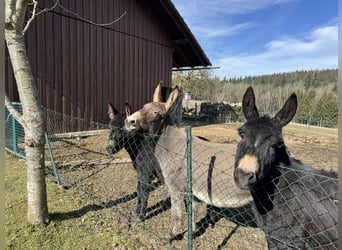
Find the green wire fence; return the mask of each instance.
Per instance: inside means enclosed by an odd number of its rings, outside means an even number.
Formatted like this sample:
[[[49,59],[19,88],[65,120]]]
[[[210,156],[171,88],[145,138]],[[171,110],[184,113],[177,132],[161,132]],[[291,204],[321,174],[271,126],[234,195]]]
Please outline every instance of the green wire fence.
[[[24,140],[25,140],[25,135],[24,130],[22,126],[10,113],[6,107],[5,110],[5,114],[6,118],[5,123],[5,150],[14,155],[21,158],[26,160]],[[47,131],[45,134],[45,139],[48,149],[49,155],[51,160],[54,176],[55,176],[57,185],[61,187],[61,181],[58,172],[55,160],[53,154],[48,135]],[[15,109],[22,115],[22,105],[18,102],[11,103]]]
[[[266,248],[265,234],[256,227],[251,206],[246,206],[239,208],[217,208],[203,203],[196,205],[195,221],[201,231],[193,232],[192,223],[192,212],[193,191],[197,178],[187,173],[186,179],[187,188],[185,196],[187,216],[183,216],[184,220],[183,230],[188,232],[187,239],[176,240],[166,245],[162,238],[170,227],[170,191],[166,185],[152,181],[149,185],[150,190],[146,218],[144,222],[137,222],[135,213],[137,198],[137,171],[132,167],[132,163],[125,149],[110,157],[106,151],[109,133],[108,125],[82,120],[69,116],[47,110],[47,116],[46,151],[51,161],[51,172],[58,185],[62,184],[75,190],[81,199],[86,200],[90,205],[80,209],[78,213],[93,211],[95,213],[102,211],[100,216],[105,216],[108,211],[108,220],[121,225],[138,237],[142,242],[145,237],[144,249],[262,249]],[[184,168],[190,173],[194,173],[196,164],[202,159],[199,152],[206,152],[209,145],[192,142],[191,129],[189,125],[186,129],[187,138],[165,138],[175,145],[180,144],[185,145],[182,150],[171,152],[177,156],[184,157]],[[24,141],[24,130],[6,109],[6,150],[25,160]],[[154,164],[152,155],[147,154],[145,161]],[[21,112],[21,103],[13,103],[17,110]],[[209,168],[203,171],[203,175],[214,170]],[[131,147],[136,147],[136,141],[131,140]],[[232,191],[224,190],[228,198]],[[331,228],[333,232],[337,231],[337,227]],[[227,158],[235,156],[227,154]],[[331,245],[328,249],[336,249]],[[196,143],[197,149],[192,149]],[[201,174],[197,172],[197,176]]]

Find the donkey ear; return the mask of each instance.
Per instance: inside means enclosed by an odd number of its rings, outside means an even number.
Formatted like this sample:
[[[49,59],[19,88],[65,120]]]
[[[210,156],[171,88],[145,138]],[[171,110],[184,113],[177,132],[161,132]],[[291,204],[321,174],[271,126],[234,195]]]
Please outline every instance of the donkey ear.
[[[130,116],[131,112],[131,107],[128,102],[125,102],[125,111],[126,117]]]
[[[293,118],[295,115],[297,108],[297,97],[295,93],[293,93],[288,99],[285,103],[281,110],[272,118],[275,123],[281,128],[288,124]]]
[[[176,86],[172,92],[170,94],[165,104],[166,111],[169,111],[173,106],[176,102],[178,100],[179,92],[178,86]]]
[[[113,106],[111,103],[108,103],[108,110],[107,114],[108,114],[110,120],[113,120],[114,116],[118,113],[119,113]]]
[[[162,81],[160,81],[156,87],[153,95],[153,102],[161,102],[163,101],[162,96],[162,86],[161,88]]]
[[[247,120],[249,120],[253,118],[259,117],[259,114],[257,108],[255,104],[255,97],[254,92],[252,86],[248,87],[243,97],[242,103],[242,107],[244,115]]]

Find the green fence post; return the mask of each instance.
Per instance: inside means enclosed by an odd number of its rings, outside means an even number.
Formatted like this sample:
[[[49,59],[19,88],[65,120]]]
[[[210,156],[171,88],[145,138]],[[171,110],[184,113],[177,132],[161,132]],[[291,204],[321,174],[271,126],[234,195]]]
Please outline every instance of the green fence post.
[[[188,230],[188,250],[192,250],[192,244],[193,234],[192,229],[193,231],[192,224],[192,212],[193,214],[192,207],[192,152],[191,127],[187,125],[186,130],[186,140],[187,148],[186,146],[187,164],[187,210]]]
[[[46,132],[45,133],[45,138],[48,148],[52,164],[53,169],[56,179],[57,185],[60,187],[64,187],[61,184],[61,183],[58,173],[54,159],[53,153],[52,150],[49,139],[48,140],[48,136]]]
[[[13,151],[16,156],[17,154],[17,141],[16,126],[16,121],[14,117],[12,116],[12,141]]]

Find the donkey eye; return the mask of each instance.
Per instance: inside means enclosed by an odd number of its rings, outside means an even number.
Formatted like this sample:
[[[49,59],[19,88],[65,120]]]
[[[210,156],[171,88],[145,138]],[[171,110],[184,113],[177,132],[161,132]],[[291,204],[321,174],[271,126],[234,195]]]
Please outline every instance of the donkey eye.
[[[272,145],[273,148],[276,149],[282,148],[284,146],[284,142],[280,142],[282,141],[278,142]]]
[[[154,113],[156,117],[160,117],[161,115],[159,111],[155,111]]]
[[[242,130],[241,130],[239,128],[238,133],[242,140],[243,138],[244,140],[245,134]]]

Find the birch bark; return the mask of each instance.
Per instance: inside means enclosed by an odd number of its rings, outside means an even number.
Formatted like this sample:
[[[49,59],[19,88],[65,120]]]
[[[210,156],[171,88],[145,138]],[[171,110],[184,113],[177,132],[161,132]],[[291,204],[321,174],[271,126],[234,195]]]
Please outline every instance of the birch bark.
[[[23,115],[17,120],[23,125],[25,134],[25,151],[27,159],[27,181],[28,203],[27,218],[29,223],[35,225],[44,224],[49,222],[49,216],[47,202],[44,155],[45,139],[46,124],[44,112],[38,97],[38,92],[28,59],[24,41],[23,26],[28,0],[6,0],[5,5],[5,38],[10,57],[11,62],[18,89],[19,96],[22,106]],[[10,102],[6,101],[6,106],[10,106]]]

